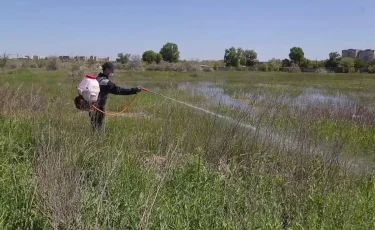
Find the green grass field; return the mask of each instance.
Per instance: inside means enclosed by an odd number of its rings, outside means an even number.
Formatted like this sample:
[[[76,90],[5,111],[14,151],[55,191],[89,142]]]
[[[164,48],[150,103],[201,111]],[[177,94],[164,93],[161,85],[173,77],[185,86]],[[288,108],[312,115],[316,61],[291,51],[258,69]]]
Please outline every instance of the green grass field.
[[[0,223],[1,229],[375,229],[375,187],[372,164],[375,157],[374,94],[375,78],[370,74],[329,74],[261,72],[204,72],[196,74],[169,72],[116,72],[115,83],[125,87],[142,86],[159,93],[230,117],[237,122],[231,123],[148,92],[138,94],[133,105],[123,115],[107,117],[105,134],[92,134],[87,113],[78,111],[73,104],[78,82],[71,81],[66,70],[48,71],[33,69],[25,69],[1,75],[0,102]],[[107,110],[118,111],[132,100],[133,96],[110,96]],[[336,163],[356,160],[358,166],[345,167]],[[257,132],[242,126],[239,122],[257,127]],[[318,152],[311,154],[315,148]]]

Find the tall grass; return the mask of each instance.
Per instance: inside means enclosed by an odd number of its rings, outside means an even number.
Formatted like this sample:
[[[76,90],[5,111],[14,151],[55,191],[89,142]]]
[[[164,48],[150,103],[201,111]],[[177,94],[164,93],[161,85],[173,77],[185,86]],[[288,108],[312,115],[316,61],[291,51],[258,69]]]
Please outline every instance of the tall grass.
[[[327,160],[322,155],[312,155],[306,143],[309,137],[304,121],[300,123],[297,145],[289,146],[281,138],[277,144],[270,130],[253,132],[238,124],[228,123],[215,117],[201,113],[144,92],[137,96],[136,103],[126,116],[108,117],[105,134],[91,133],[88,115],[76,110],[72,103],[75,83],[63,79],[69,79],[68,73],[62,72],[53,78],[61,84],[57,87],[41,76],[33,78],[32,82],[39,91],[21,84],[26,78],[13,79],[14,74],[5,76],[10,84],[1,88],[0,119],[1,132],[0,137],[0,223],[4,229],[257,229],[370,229],[374,228],[375,187],[373,174],[356,173],[337,165],[334,157]],[[181,100],[200,103],[205,99],[184,93],[166,83],[160,83],[160,92]],[[111,95],[109,109],[113,110],[131,98]],[[119,82],[126,78],[138,81],[147,78],[149,86],[163,77],[151,79],[144,75],[137,77],[119,77]],[[248,121],[246,113],[232,113],[240,121]],[[337,155],[337,147],[323,149],[326,154]],[[257,125],[272,123],[260,116]],[[137,116],[142,113],[149,116]]]

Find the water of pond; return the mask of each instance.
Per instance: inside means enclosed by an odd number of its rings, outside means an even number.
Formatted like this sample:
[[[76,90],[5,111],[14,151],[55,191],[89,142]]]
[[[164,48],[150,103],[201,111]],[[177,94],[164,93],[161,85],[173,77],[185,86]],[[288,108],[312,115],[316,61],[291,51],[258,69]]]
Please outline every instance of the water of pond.
[[[267,90],[263,90],[259,92],[252,93],[239,91],[234,94],[236,98],[244,98],[251,102],[268,104],[273,103],[280,103],[291,108],[297,108],[304,109],[308,107],[324,107],[328,106],[332,108],[332,110],[351,108],[356,108],[357,101],[347,95],[337,93],[336,95],[330,95],[319,89],[310,88],[306,88],[298,97],[291,97],[286,93],[282,93],[277,95],[267,92]],[[249,107],[248,103],[237,100],[225,93],[223,88],[211,82],[186,82],[179,84],[178,89],[186,90],[195,95],[204,95],[211,103],[231,106],[250,113],[253,112]]]

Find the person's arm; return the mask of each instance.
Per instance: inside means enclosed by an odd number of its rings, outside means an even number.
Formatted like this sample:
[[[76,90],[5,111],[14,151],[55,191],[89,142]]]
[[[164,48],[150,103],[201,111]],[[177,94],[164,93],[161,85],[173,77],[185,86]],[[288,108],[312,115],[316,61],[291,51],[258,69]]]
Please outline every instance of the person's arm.
[[[115,84],[108,79],[104,79],[100,82],[101,90],[102,91],[106,91],[109,93],[117,95],[130,95],[135,94],[141,91],[140,88],[136,87],[132,88],[123,88]]]

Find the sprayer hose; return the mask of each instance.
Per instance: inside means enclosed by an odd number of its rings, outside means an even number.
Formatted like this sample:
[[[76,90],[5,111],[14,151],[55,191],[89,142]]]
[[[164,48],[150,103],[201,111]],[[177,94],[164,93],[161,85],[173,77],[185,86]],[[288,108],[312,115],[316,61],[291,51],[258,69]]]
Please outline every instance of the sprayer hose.
[[[101,110],[94,105],[92,105],[93,108],[98,111],[106,115],[114,116],[117,115],[124,113],[128,110],[133,102],[134,102],[137,95],[136,93],[135,95],[129,104],[124,107],[121,111],[117,112],[105,111]]]

